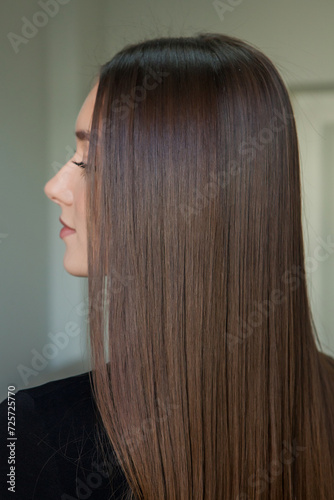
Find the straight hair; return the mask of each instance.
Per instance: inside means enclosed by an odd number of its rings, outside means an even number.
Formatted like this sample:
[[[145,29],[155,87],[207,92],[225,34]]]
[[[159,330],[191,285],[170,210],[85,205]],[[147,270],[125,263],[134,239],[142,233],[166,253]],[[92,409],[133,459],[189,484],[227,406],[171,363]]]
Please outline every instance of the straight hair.
[[[87,205],[89,328],[92,361],[91,384],[104,431],[127,481],[124,498],[140,500],[215,500],[219,499],[326,500],[334,496],[333,458],[334,454],[334,360],[318,350],[307,287],[302,222],[299,152],[294,114],[285,84],[271,61],[255,47],[236,38],[216,33],[201,33],[191,37],[160,37],[127,46],[101,67],[92,123],[87,169]]]

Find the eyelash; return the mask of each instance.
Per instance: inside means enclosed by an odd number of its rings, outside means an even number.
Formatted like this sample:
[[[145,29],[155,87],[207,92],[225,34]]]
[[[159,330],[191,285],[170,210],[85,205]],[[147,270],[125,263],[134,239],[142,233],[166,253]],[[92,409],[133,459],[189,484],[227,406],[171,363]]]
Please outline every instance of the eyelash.
[[[72,161],[74,164],[82,168],[83,168],[83,173],[82,171],[81,175],[84,176],[86,175],[86,171],[85,169],[87,165],[83,162],[78,162]]]

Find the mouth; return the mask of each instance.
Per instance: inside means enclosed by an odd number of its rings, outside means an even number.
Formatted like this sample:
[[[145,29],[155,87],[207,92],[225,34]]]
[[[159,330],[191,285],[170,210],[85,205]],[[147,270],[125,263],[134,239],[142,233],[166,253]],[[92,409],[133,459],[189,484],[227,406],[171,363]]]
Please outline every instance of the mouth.
[[[72,228],[69,225],[68,227],[60,217],[59,220],[64,227],[61,230],[59,235],[61,239],[62,238],[63,238],[70,235],[75,233],[76,231]]]

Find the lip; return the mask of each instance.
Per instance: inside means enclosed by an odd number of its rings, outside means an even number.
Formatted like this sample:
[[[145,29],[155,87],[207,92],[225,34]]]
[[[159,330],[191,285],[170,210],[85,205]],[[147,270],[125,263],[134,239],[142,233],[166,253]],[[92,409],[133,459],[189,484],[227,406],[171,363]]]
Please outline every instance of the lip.
[[[64,238],[68,236],[76,233],[76,231],[71,229],[67,227],[63,227],[60,232],[59,236],[61,237],[59,238]]]
[[[67,228],[73,230],[74,232],[74,228],[71,227],[66,224],[61,218],[60,216],[59,219],[59,220],[61,224]]]

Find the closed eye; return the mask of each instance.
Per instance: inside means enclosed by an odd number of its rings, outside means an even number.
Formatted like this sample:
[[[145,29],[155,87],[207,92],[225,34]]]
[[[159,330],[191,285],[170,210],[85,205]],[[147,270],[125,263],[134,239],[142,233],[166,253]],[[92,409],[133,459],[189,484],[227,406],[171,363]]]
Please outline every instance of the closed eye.
[[[77,162],[73,161],[74,164],[83,168],[87,167],[85,166],[87,165],[83,162]]]

